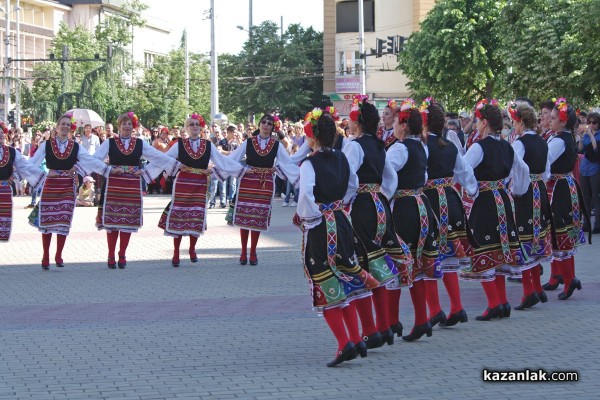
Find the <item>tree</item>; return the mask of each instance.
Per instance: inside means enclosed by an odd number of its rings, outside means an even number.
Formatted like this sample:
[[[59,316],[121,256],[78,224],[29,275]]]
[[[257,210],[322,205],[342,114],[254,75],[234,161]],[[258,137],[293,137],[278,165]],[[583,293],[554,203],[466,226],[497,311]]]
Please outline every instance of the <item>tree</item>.
[[[497,31],[493,29],[499,18],[505,1],[487,0],[447,0],[437,2],[422,22],[420,31],[414,32],[404,46],[404,51],[399,54],[399,68],[410,78],[409,87],[418,97],[431,95],[448,105],[454,107],[472,107],[478,99],[492,97],[497,91],[498,84],[506,70],[505,61],[497,54],[500,41]]]
[[[245,44],[239,55],[220,55],[219,62],[221,103],[224,111],[230,116],[235,115],[239,120],[250,114],[256,114],[266,112],[276,112],[293,119],[298,119],[315,106],[320,104],[323,80],[322,76],[323,62],[322,48],[323,35],[311,28],[304,28],[297,24],[290,25],[281,38],[278,34],[278,27],[273,21],[265,21],[261,25],[252,27],[252,37]]]

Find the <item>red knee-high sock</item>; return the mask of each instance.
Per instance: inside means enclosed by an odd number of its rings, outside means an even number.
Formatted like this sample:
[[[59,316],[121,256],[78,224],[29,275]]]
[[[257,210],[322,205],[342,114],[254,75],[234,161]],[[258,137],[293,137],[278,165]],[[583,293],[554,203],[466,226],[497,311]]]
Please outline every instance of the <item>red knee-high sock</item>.
[[[400,305],[401,289],[396,289],[392,290],[387,290],[388,300],[388,319],[390,326],[394,325],[399,323],[399,313]]]
[[[552,261],[551,262],[551,274],[548,283],[552,284],[550,285],[554,285],[559,281],[554,277],[561,275],[561,266],[560,268],[561,262],[562,261],[554,260]]]
[[[522,271],[522,284],[523,288],[524,296],[528,296],[534,292],[534,288],[532,274],[532,269],[527,269],[529,270]]]
[[[324,310],[323,315],[332,332],[336,338],[338,342],[338,350],[341,351],[345,346],[349,340],[344,322],[343,315],[343,311],[338,307]]]
[[[387,289],[382,286],[373,290],[373,302],[375,307],[377,328],[380,333],[390,328],[388,316],[388,304]]]
[[[357,312],[355,307],[354,302],[350,302],[350,304],[342,309],[343,314],[343,318],[348,332],[350,340],[355,344],[359,343],[362,339],[359,330]]]
[[[560,263],[561,272],[564,280],[564,292],[567,292],[571,283],[571,282],[574,277],[573,270],[574,272],[574,265],[572,270],[571,262],[571,258],[566,260],[562,260]]]
[[[119,257],[124,257],[126,256],[126,252],[129,242],[132,233],[128,232],[120,231],[119,250]]]
[[[173,243],[174,247],[173,254],[173,260],[174,262],[178,262],[180,260],[179,255],[180,249],[180,245],[182,240],[182,236],[178,236],[173,238]]]
[[[241,252],[241,257],[245,259],[247,254],[247,246],[249,234],[249,230],[245,229],[240,229],[241,247],[242,247]]]
[[[543,290],[541,282],[541,267],[538,263],[534,268],[531,269],[532,281],[532,282],[534,289],[534,291],[538,293],[542,292]]]
[[[424,281],[426,293],[426,301],[428,305],[430,318],[438,314],[441,310],[439,298],[438,287],[437,280],[426,280]]]
[[[42,262],[45,263],[49,263],[49,250],[51,242],[52,237],[52,233],[43,233],[42,236],[43,251],[43,255]]]
[[[495,281],[497,292],[498,299],[502,305],[508,302],[506,291],[506,283],[505,276],[503,275],[496,275]]]
[[[196,256],[196,251],[195,251],[197,240],[198,242],[198,237],[191,235],[189,236],[190,240],[190,244],[189,251],[190,256]]]
[[[458,272],[449,272],[443,274],[443,281],[450,300],[451,306],[450,314],[455,314],[459,312],[463,309],[460,293],[460,289],[458,277]]]
[[[488,302],[488,308],[492,309],[496,307],[501,304],[498,298],[497,289],[495,281],[487,281],[485,282],[481,282],[483,288]]]
[[[378,331],[374,321],[373,314],[372,302],[371,297],[364,297],[353,301],[356,307],[356,309],[360,318],[362,329],[362,335],[367,336],[371,335]]]
[[[115,257],[115,252],[116,244],[118,239],[119,233],[118,231],[107,231],[107,235],[108,253],[108,258],[110,258],[114,259]]]
[[[415,326],[424,324],[428,322],[427,315],[426,293],[426,289],[423,280],[415,281],[410,289],[410,293],[413,304],[415,316]]]
[[[258,231],[251,231],[250,235],[251,237],[251,241],[250,256],[256,256],[256,250],[258,241],[260,236],[260,232]]]
[[[58,262],[62,262],[62,251],[63,251],[66,239],[66,235],[56,234],[57,240],[57,245],[55,257],[55,261]]]

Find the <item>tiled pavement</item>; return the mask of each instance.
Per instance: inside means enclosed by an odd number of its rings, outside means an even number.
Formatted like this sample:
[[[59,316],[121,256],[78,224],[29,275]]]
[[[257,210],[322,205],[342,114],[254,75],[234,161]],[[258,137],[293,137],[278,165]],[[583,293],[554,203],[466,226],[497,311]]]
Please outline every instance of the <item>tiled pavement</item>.
[[[280,199],[275,200],[272,229],[259,240],[259,266],[238,266],[238,232],[224,224],[224,209],[209,211],[209,232],[198,241],[200,262],[192,265],[187,258],[187,239],[182,243],[181,268],[170,268],[171,241],[155,226],[168,197],[152,196],[145,198],[145,227],[131,239],[126,270],[107,270],[105,236],[93,227],[95,209],[77,208],[73,228],[64,252],[65,269],[40,270],[41,236],[26,223],[26,198],[15,198],[13,234],[10,243],[0,247],[0,399],[176,399],[180,398],[251,399],[430,399],[435,397],[469,399],[496,398],[597,398],[600,387],[598,356],[600,281],[598,244],[583,247],[577,256],[577,273],[585,287],[566,302],[558,302],[555,292],[549,292],[550,302],[523,312],[514,311],[510,319],[479,323],[473,318],[484,309],[485,300],[479,284],[462,283],[463,302],[471,321],[449,329],[435,328],[433,337],[410,343],[396,340],[394,346],[369,351],[369,357],[342,364],[339,368],[325,368],[325,363],[334,357],[335,342],[324,321],[312,312],[299,252],[300,234],[290,223],[293,208],[282,208]],[[498,370],[546,369],[579,371],[579,383],[490,383],[481,381],[483,368]],[[408,330],[413,319],[410,297],[406,291],[402,296],[401,319]],[[520,298],[520,285],[508,284],[510,300],[516,306]],[[439,286],[444,309],[448,310],[446,292]]]

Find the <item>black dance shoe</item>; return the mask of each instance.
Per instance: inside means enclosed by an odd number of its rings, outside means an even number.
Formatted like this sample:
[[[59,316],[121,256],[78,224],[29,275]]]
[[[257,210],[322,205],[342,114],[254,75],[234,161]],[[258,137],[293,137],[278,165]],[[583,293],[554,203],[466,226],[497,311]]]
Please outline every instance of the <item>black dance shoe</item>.
[[[458,313],[449,315],[444,323],[440,323],[439,325],[443,327],[450,327],[455,325],[459,323],[463,323],[468,322],[468,318],[466,313],[464,309],[461,309]]]
[[[248,261],[247,260],[246,256],[244,255],[242,256],[240,256],[239,261],[240,265],[246,265]]]
[[[364,341],[360,341],[359,343],[355,344],[356,350],[358,354],[362,358],[363,358],[367,357],[367,347]]]
[[[393,329],[388,328],[388,329],[382,332],[381,331],[382,340],[382,344],[386,343],[389,345],[393,345],[394,343],[394,332],[391,330]]]
[[[196,263],[199,260],[195,251],[196,250],[190,250],[189,252],[190,260],[192,263]]]
[[[397,335],[397,337],[401,337],[402,335],[403,329],[403,325],[399,322],[391,326],[390,327],[393,333]]]
[[[488,321],[494,318],[502,318],[504,315],[504,308],[503,304],[501,304],[496,307],[491,309],[488,307],[485,313],[481,315],[476,317],[477,322],[478,321]]]
[[[432,328],[436,326],[437,324],[441,324],[439,325],[443,327],[447,320],[447,318],[444,312],[442,310],[430,319],[430,323]]]
[[[120,256],[119,254],[119,259],[117,265],[119,269],[124,269],[126,267],[127,263],[125,256]]]
[[[515,310],[523,310],[531,307],[539,303],[540,299],[537,293],[535,292],[534,292],[527,296],[524,296],[521,302],[518,306],[515,307]]]
[[[62,259],[63,258],[55,258],[55,261],[56,267],[61,268],[65,267],[64,266],[64,263]]]
[[[326,364],[329,367],[333,367],[338,365],[345,361],[351,360],[357,357],[357,352],[355,347],[352,342],[348,342],[342,351],[338,351],[337,357],[332,361]]]
[[[115,258],[113,257],[109,257],[107,263],[108,268],[111,269],[116,269],[116,265]]]
[[[582,289],[581,281],[577,278],[573,278],[571,282],[567,291],[566,292],[562,292],[558,295],[558,299],[561,300],[566,300],[571,297],[575,289],[580,290]]]
[[[49,261],[47,260],[42,260],[41,265],[42,269],[45,270],[49,270]]]
[[[250,265],[253,265],[254,266],[258,264],[258,262],[257,255],[252,255],[251,253],[250,258]]]
[[[564,280],[562,276],[563,275],[552,275],[552,278],[556,280],[557,282],[556,284],[552,284],[548,282],[541,287],[546,291],[552,291],[557,289],[560,284],[564,284]]]
[[[509,318],[511,314],[511,307],[510,303],[507,302],[502,305],[503,307],[503,314],[499,317],[502,318]]]
[[[381,334],[382,333],[376,332],[368,336],[364,336],[363,339],[368,349],[372,349],[382,347],[383,345],[383,338]]]
[[[429,321],[423,324],[414,326],[410,334],[408,335],[403,336],[402,339],[406,341],[412,341],[420,339],[424,334],[426,334],[428,338],[432,336],[432,328],[430,323]]]
[[[172,261],[172,267],[176,268],[180,266],[180,260],[178,259],[173,258]]]
[[[545,292],[545,291],[541,290],[543,291],[537,293],[541,303],[544,303],[548,302],[548,298]]]

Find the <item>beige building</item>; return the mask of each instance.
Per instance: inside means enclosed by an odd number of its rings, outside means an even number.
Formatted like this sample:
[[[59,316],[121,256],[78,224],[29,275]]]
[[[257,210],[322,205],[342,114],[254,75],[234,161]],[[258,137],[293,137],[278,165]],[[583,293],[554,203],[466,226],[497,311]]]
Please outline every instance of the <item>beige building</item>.
[[[398,64],[396,56],[385,52],[382,57],[371,56],[371,48],[376,49],[378,38],[388,41],[388,36],[400,35],[408,38],[412,32],[419,29],[420,22],[435,4],[435,0],[363,0],[364,8],[366,67],[366,92],[379,108],[383,108],[389,99],[401,99],[409,96],[406,77],[396,69]],[[348,115],[351,103],[352,95],[360,93],[360,64],[358,18],[358,0],[324,0],[324,94],[330,97],[341,115]]]

